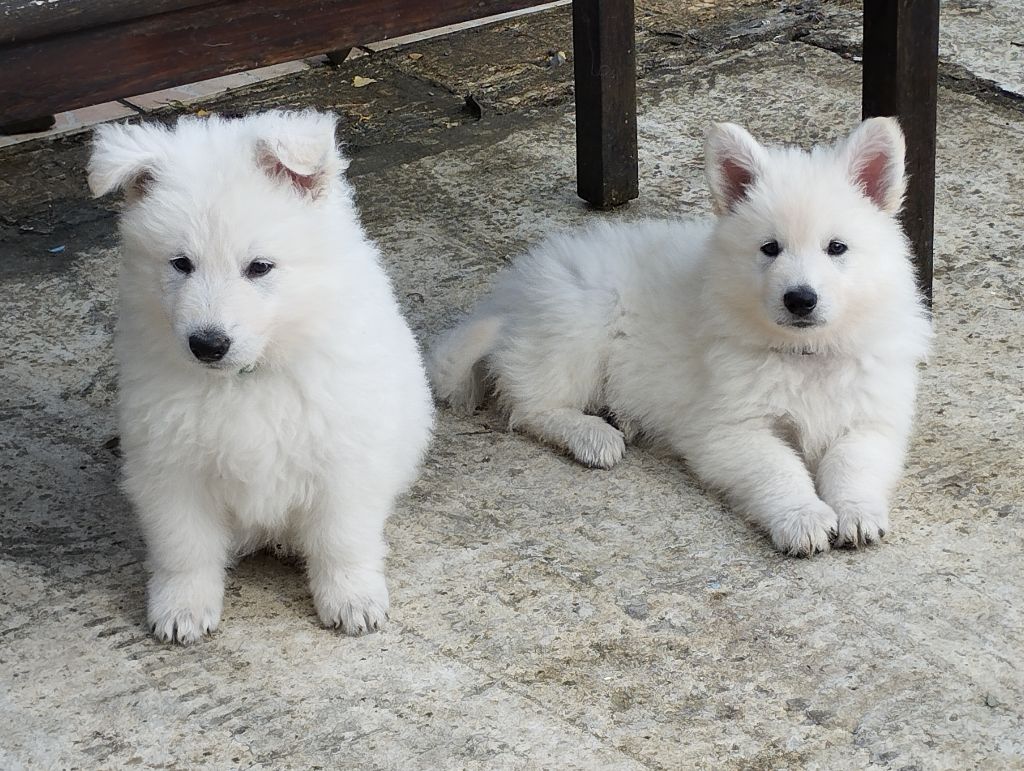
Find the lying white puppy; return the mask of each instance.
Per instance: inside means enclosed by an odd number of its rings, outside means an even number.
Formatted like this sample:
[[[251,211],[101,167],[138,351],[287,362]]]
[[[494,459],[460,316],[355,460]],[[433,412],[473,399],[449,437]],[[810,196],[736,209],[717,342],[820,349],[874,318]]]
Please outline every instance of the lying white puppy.
[[[900,475],[914,408],[917,364],[925,355],[930,337],[928,315],[917,292],[905,238],[896,219],[904,191],[904,139],[894,119],[868,119],[845,142],[806,153],[794,148],[764,148],[738,125],[713,126],[706,141],[707,174],[718,218],[709,221],[598,225],[585,232],[552,237],[499,276],[490,295],[433,349],[430,368],[437,396],[463,409],[474,409],[490,383],[512,426],[565,450],[587,465],[609,468],[622,458],[626,441],[643,434],[680,452],[707,484],[724,492],[742,512],[767,529],[778,549],[797,555],[878,541],[889,527],[888,498]]]
[[[120,413],[125,488],[138,510],[150,554],[149,621],[158,638],[188,644],[216,628],[221,617],[225,569],[234,557],[266,545],[283,543],[305,557],[315,606],[323,624],[356,634],[378,628],[388,614],[383,526],[397,496],[412,483],[432,429],[432,405],[417,346],[400,312],[376,249],[363,232],[343,171],[348,165],[335,146],[335,117],[323,114],[270,112],[238,120],[182,119],[173,130],[159,125],[109,125],[98,128],[88,179],[95,196],[123,187],[128,200],[120,222],[123,246],[116,352],[120,370]]]

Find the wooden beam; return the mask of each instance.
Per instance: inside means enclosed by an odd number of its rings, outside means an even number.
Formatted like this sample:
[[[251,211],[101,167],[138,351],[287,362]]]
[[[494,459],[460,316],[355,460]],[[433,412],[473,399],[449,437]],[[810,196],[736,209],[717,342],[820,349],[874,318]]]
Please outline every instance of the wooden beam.
[[[573,26],[576,116],[578,195],[595,206],[605,208],[622,204],[638,196],[634,0],[573,0]]]
[[[57,35],[0,45],[0,125],[245,70],[296,59],[537,5],[543,0],[319,0],[299,3],[292,0],[225,0]]]
[[[919,285],[930,304],[932,295],[935,180],[937,78],[939,21],[939,0],[864,0],[864,40],[862,105],[864,117],[897,116],[907,140],[907,171],[909,176],[906,200],[902,214],[904,227],[913,247]]]

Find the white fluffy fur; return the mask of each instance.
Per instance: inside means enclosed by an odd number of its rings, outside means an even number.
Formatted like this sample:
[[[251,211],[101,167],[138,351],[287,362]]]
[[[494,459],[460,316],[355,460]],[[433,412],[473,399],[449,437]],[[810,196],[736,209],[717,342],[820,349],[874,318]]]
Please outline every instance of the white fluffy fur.
[[[682,454],[705,483],[725,493],[737,508],[768,531],[777,548],[796,556],[879,540],[889,528],[888,498],[900,475],[914,408],[917,363],[925,356],[930,338],[928,315],[916,290],[905,238],[895,218],[903,196],[903,137],[894,120],[866,120],[844,142],[807,153],[794,148],[764,148],[739,126],[721,123],[709,131],[706,147],[708,177],[718,217],[710,221],[597,225],[581,233],[551,237],[499,276],[493,289],[464,322],[438,341],[429,364],[436,394],[456,407],[472,410],[490,385],[514,427],[567,451],[586,465],[608,468],[622,458],[626,441],[642,435]],[[809,328],[797,328],[782,302],[785,292],[808,285],[819,295]],[[846,242],[849,251],[838,257],[825,253],[831,240]],[[783,250],[774,260],[760,251],[773,238]],[[617,428],[596,414],[610,413]]]
[[[395,499],[413,480],[431,433],[432,405],[417,345],[400,313],[376,249],[361,228],[334,137],[335,118],[323,114],[271,112],[234,121],[182,119],[173,130],[156,125],[107,125],[98,130],[88,178],[95,195],[126,187],[129,199],[121,220],[123,251],[116,351],[120,369],[120,412],[125,488],[138,509],[150,557],[149,621],[158,638],[190,643],[217,627],[221,615],[225,570],[232,558],[268,544],[283,544],[305,557],[315,606],[323,623],[355,634],[377,628],[385,619],[389,604],[384,575],[383,525]],[[188,335],[204,327],[224,331],[233,341],[224,359],[204,366],[189,352]],[[269,260],[275,267],[265,276],[247,279],[244,268],[254,259]],[[190,276],[176,271],[169,261],[187,255],[196,267]]]

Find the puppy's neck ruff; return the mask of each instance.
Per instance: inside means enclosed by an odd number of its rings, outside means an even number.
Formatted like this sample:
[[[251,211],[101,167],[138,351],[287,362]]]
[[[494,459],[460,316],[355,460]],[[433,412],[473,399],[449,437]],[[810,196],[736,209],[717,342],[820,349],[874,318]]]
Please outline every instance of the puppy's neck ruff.
[[[789,355],[811,356],[822,353],[810,346],[793,346],[781,345],[771,347],[772,351],[780,354]]]

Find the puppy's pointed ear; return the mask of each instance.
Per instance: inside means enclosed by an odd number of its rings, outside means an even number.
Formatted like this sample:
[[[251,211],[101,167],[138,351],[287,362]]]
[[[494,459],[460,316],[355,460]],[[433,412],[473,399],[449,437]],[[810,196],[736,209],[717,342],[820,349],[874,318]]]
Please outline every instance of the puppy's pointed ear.
[[[747,195],[749,189],[763,172],[767,157],[764,149],[743,127],[730,123],[715,123],[708,131],[705,138],[705,169],[716,213],[723,214],[729,211]]]
[[[104,124],[95,128],[92,152],[88,164],[88,184],[94,197],[99,197],[115,190],[123,189],[130,200],[144,194],[148,185],[152,182],[166,131],[163,127],[150,125]]]
[[[323,195],[338,176],[347,168],[348,164],[338,149],[335,137],[336,115],[308,111],[303,113],[273,113],[266,115],[265,132],[256,142],[256,163],[271,178],[291,187],[301,194],[314,199]]]
[[[905,191],[905,140],[897,121],[893,118],[878,118],[864,120],[838,149],[846,165],[850,179],[877,207],[890,214],[896,214],[900,209]]]

